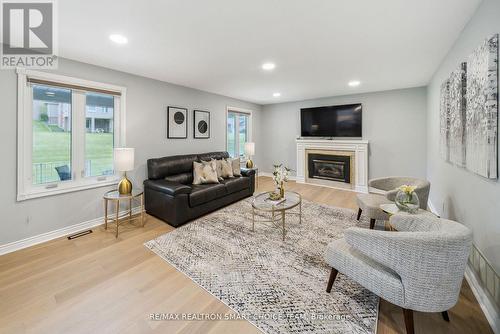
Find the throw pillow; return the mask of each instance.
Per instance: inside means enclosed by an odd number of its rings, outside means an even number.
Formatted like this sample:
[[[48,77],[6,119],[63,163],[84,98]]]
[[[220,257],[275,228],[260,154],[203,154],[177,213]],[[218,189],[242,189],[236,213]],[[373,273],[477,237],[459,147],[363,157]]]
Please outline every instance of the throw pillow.
[[[200,184],[219,183],[216,170],[216,162],[212,160],[207,162],[203,161],[199,163],[195,161],[193,163],[193,184],[197,185]]]
[[[240,160],[239,158],[233,158],[235,159],[231,159],[231,164],[232,166],[233,176],[241,177]]]
[[[213,160],[216,164],[216,171],[219,182],[222,181],[223,181],[222,172],[222,160],[220,159],[211,159],[212,162]]]
[[[222,159],[221,162],[221,172],[220,176],[224,178],[230,178],[234,177],[233,174],[232,164],[229,160],[225,159]]]

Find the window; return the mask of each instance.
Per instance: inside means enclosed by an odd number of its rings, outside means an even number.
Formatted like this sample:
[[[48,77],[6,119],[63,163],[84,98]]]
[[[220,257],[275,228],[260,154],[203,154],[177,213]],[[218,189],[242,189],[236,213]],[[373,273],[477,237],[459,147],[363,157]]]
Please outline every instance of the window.
[[[118,178],[113,171],[113,147],[124,145],[124,117],[124,108],[125,88],[41,72],[18,69],[18,200],[21,200],[117,183]]]
[[[245,153],[244,149],[245,143],[251,141],[251,111],[234,108],[227,108],[227,125],[226,130],[227,144],[226,144],[228,153],[232,157],[244,157]]]

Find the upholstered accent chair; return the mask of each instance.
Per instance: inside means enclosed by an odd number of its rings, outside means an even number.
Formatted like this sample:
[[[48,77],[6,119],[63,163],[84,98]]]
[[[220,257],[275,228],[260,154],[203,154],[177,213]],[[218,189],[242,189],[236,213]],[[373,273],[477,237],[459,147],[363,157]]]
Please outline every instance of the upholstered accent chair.
[[[376,220],[389,220],[389,215],[380,209],[380,204],[386,204],[393,203],[399,187],[403,185],[411,185],[416,187],[415,191],[419,198],[421,208],[426,210],[430,188],[430,184],[428,181],[409,177],[385,177],[369,180],[369,187],[377,190],[381,193],[357,194],[358,213],[357,218],[359,220],[362,213],[370,218],[370,229],[374,228]]]
[[[342,273],[382,298],[403,308],[406,330],[408,334],[414,334],[413,319],[413,310],[423,312],[441,312],[445,321],[449,321],[447,310],[454,306],[457,302],[472,241],[471,231],[463,225],[453,221],[425,215],[409,215],[397,214],[391,217],[390,223],[397,231],[383,231],[352,227],[346,230],[344,237],[328,244],[325,254],[325,260],[332,268],[326,291],[330,292],[338,272]]]

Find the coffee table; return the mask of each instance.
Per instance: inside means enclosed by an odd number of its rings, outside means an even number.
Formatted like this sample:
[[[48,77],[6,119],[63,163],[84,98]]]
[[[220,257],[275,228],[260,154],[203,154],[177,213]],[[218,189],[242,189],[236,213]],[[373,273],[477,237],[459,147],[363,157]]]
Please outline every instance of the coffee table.
[[[302,214],[301,205],[302,201],[301,196],[299,193],[291,191],[285,191],[284,198],[284,202],[269,200],[269,195],[271,192],[260,193],[253,198],[252,205],[252,231],[255,231],[255,222],[271,222],[277,227],[282,227],[282,235],[283,241],[285,240],[286,230],[285,224],[286,220],[286,214],[295,214],[299,215],[299,222],[301,223]],[[271,213],[271,220],[255,220],[255,215],[256,211],[259,211],[267,213]],[[291,212],[292,209],[298,207],[300,212]]]

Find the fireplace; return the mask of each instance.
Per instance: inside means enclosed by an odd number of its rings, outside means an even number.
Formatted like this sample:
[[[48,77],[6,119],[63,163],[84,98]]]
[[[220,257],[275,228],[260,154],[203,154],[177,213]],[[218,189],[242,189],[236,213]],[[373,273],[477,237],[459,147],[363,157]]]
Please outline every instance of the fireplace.
[[[308,166],[309,178],[312,178],[350,183],[350,156],[338,155],[314,154],[308,154]]]

